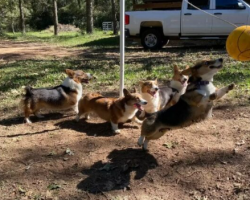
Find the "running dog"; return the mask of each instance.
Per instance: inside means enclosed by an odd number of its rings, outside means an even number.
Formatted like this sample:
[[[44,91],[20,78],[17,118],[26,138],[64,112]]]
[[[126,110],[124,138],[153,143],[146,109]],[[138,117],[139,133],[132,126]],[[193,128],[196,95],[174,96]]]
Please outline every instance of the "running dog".
[[[39,118],[43,118],[43,116],[37,113],[42,109],[61,110],[65,110],[73,107],[77,114],[78,112],[78,103],[82,95],[82,83],[88,83],[93,77],[91,74],[83,72],[82,70],[77,70],[75,71],[70,69],[66,69],[66,73],[68,76],[61,85],[55,87],[47,88],[34,88],[27,86],[25,89],[25,94],[21,102],[23,109],[26,123],[32,123],[29,118],[32,113]]]
[[[118,123],[125,123],[130,119],[140,124],[143,123],[138,119],[137,119],[135,115],[138,110],[143,110],[142,105],[146,105],[147,101],[144,100],[139,93],[130,93],[127,89],[123,89],[124,97],[118,98],[108,98],[104,97],[99,93],[90,93],[84,96],[79,102],[79,112],[76,118],[76,121],[79,121],[80,117],[84,115],[86,119],[89,119],[89,113],[93,112],[97,114],[101,118],[111,123],[112,129],[114,133],[118,134],[121,132],[118,128]]]
[[[190,76],[189,80],[189,84],[185,94],[181,96],[180,100],[174,105],[168,109],[164,109],[153,114],[144,120],[142,126],[141,131],[141,135],[138,141],[138,145],[143,147],[146,151],[148,144],[149,140],[157,139],[164,135],[168,130],[181,128],[189,125],[200,120],[203,120],[207,118],[212,116],[213,101],[221,98],[228,92],[234,88],[234,83],[220,89],[217,89],[213,84],[213,77],[222,67],[223,59],[218,59],[216,60],[208,61],[204,61],[198,62],[195,66],[190,68],[183,71],[182,74]]]

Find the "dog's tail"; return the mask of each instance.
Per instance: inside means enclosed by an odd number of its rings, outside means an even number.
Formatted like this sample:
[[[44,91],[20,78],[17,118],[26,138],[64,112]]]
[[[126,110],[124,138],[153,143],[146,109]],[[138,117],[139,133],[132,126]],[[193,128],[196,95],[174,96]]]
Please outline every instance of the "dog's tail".
[[[31,97],[33,94],[32,90],[34,89],[30,86],[26,86],[24,90],[25,90],[25,95],[23,96],[27,97]]]

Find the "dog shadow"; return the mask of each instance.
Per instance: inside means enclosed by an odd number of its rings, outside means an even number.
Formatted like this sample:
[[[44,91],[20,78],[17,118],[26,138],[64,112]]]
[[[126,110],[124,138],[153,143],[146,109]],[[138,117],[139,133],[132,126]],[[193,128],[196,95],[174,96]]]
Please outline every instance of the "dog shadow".
[[[32,122],[33,123],[46,121],[55,120],[66,118],[72,115],[73,114],[69,114],[65,115],[64,113],[50,113],[48,114],[43,114],[44,118],[39,118],[35,116],[31,116],[30,119]],[[9,126],[23,124],[25,123],[24,117],[12,117],[14,118],[9,118],[1,120],[0,121],[0,125],[7,126]]]
[[[157,161],[154,156],[146,152],[139,149],[135,149],[127,148],[129,149],[117,150],[113,150],[108,156],[109,162],[105,162],[99,161],[95,163],[88,169],[85,169],[81,172],[88,177],[80,182],[77,186],[78,189],[94,194],[115,190],[130,190],[130,182],[131,178],[137,180],[143,178],[147,174],[148,170],[156,168],[158,165]]]
[[[110,122],[104,122],[96,123],[87,121],[84,119],[82,119],[78,122],[74,121],[76,120],[63,121],[56,124],[54,125],[61,127],[59,128],[65,129],[74,130],[78,132],[87,133],[85,134],[89,136],[102,137],[106,137],[115,136],[116,134],[112,131]],[[137,128],[138,130],[138,127],[127,123],[128,124],[119,124],[119,128],[121,129],[121,132],[123,128]]]

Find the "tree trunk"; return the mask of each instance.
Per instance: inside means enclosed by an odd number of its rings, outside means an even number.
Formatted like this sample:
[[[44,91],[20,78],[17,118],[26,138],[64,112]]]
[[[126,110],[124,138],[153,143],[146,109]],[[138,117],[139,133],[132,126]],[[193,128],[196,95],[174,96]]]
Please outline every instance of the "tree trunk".
[[[112,11],[113,25],[113,33],[114,35],[118,35],[117,23],[117,19],[116,15],[117,17],[116,7],[115,0],[111,0],[112,7]]]
[[[58,34],[58,21],[57,6],[57,0],[53,0],[53,6],[54,20],[54,35],[57,36]]]
[[[92,34],[93,32],[93,0],[86,0],[86,11],[87,17],[86,15],[87,20],[87,24],[86,31],[88,34]]]
[[[12,33],[15,34],[15,27],[13,17],[11,17],[11,23]]]
[[[25,34],[26,30],[25,32],[25,20],[23,10],[23,4],[22,0],[19,0],[19,4],[20,16],[20,21],[22,34]]]
[[[81,0],[77,0],[79,8],[81,8]]]

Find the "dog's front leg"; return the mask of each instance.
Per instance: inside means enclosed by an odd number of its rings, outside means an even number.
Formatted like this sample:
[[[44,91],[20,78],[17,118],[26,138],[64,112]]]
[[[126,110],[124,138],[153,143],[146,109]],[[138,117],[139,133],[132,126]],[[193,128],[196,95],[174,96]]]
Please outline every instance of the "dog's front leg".
[[[143,145],[143,150],[147,151],[148,149],[148,144],[149,140],[145,139]]]
[[[118,123],[113,123],[111,120],[111,123],[112,129],[115,134],[120,134],[120,131],[118,127]]]
[[[137,143],[139,147],[140,146],[141,147],[142,146],[144,142],[145,136],[142,136],[142,134],[139,138]]]
[[[235,85],[233,84],[231,84],[227,86],[219,89],[216,91],[216,100],[219,100],[221,98],[227,93],[235,87]]]
[[[79,113],[78,102],[73,108],[77,115]]]
[[[136,122],[138,124],[142,124],[144,122],[140,120],[135,116],[132,118],[132,121]]]
[[[142,110],[139,116],[140,118],[144,118],[146,113],[145,110]]]

